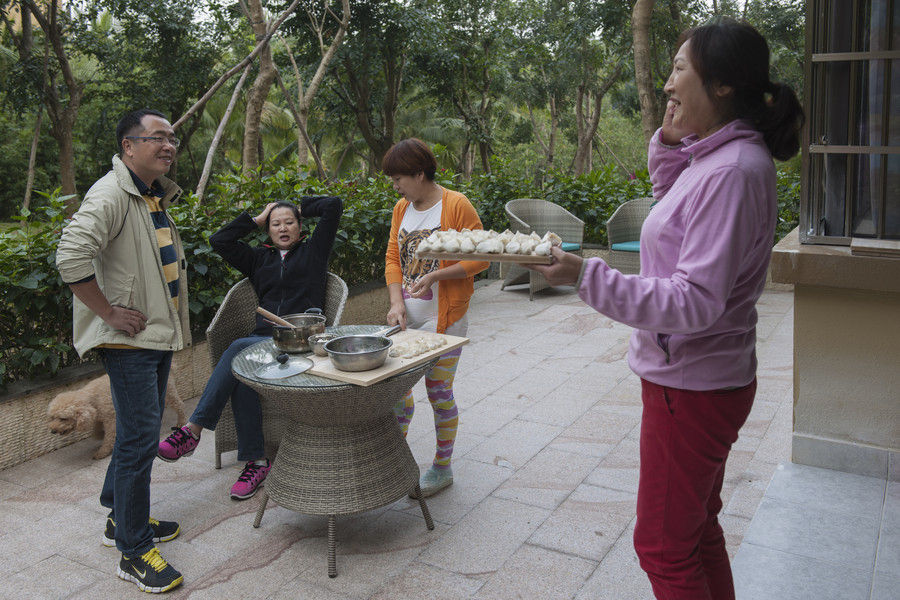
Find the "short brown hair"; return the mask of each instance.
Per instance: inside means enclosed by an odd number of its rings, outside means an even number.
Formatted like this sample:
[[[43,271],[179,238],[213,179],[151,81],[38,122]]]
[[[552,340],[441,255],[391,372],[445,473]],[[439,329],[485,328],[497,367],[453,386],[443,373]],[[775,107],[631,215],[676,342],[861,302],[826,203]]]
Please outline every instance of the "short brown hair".
[[[382,171],[389,176],[402,175],[414,176],[421,171],[428,180],[434,181],[437,164],[435,156],[429,147],[422,140],[415,138],[408,138],[397,143],[390,148],[382,160]]]

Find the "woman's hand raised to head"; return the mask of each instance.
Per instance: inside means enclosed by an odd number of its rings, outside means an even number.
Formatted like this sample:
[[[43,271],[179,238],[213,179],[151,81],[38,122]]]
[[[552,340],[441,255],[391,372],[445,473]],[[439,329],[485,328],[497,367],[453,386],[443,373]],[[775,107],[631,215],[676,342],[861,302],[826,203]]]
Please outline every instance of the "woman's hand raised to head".
[[[551,254],[555,260],[550,265],[530,264],[523,264],[524,267],[542,273],[552,286],[561,285],[574,284],[580,275],[583,258],[577,255],[565,252],[558,246],[551,247]]]
[[[661,142],[671,146],[680,144],[681,139],[691,134],[693,132],[683,129],[676,128],[673,124],[673,118],[675,110],[675,102],[670,99],[667,103],[662,124],[662,135]]]
[[[269,202],[260,214],[253,218],[254,222],[260,227],[264,227],[269,214],[274,207],[278,204],[274,202]]]

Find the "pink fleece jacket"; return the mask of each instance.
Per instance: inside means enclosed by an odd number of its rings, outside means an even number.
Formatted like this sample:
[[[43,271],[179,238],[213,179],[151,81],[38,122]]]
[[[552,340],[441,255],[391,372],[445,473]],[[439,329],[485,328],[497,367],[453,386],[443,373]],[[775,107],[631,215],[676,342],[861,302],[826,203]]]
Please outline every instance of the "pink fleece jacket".
[[[777,213],[775,168],[761,134],[743,120],[735,120],[703,140],[690,136],[674,147],[662,145],[659,131],[652,137],[648,161],[656,204],[643,224],[640,241],[641,275],[625,275],[613,269],[600,259],[587,260],[578,284],[580,297],[599,312],[635,328],[630,341],[629,365],[638,376],[660,385],[691,390],[712,390],[747,385],[755,376],[757,363],[755,352],[757,315],[755,305],[763,290],[772,246]]]

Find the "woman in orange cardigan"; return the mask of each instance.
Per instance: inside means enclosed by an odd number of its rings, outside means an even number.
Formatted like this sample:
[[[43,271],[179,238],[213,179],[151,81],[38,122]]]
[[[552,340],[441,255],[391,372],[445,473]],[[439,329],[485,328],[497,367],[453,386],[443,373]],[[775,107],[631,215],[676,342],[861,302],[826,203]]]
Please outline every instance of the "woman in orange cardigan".
[[[382,164],[383,170],[392,180],[394,189],[402,196],[394,208],[386,255],[385,277],[390,297],[390,309],[387,315],[387,324],[461,336],[466,334],[468,322],[466,317],[469,301],[474,289],[474,275],[488,268],[488,263],[472,261],[441,261],[415,258],[415,252],[419,243],[435,231],[453,229],[482,229],[482,224],[475,209],[463,194],[443,188],[435,182],[436,160],[428,146],[418,139],[412,138],[397,143],[386,153]],[[425,377],[426,389],[434,414],[437,443],[433,464],[421,478],[420,487],[424,496],[430,496],[452,484],[451,457],[457,429],[458,415],[452,387],[461,349],[443,354]],[[414,412],[413,394],[411,389],[394,409],[405,435]]]

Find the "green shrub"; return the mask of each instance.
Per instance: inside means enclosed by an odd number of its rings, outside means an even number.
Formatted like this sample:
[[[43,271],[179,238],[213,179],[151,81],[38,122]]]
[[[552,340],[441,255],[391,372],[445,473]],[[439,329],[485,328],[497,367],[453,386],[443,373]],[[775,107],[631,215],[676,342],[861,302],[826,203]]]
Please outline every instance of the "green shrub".
[[[65,196],[60,196],[58,189],[49,194],[41,194],[47,201],[33,211],[24,209],[13,219],[19,225],[0,231],[0,336],[4,341],[0,355],[0,390],[10,382],[54,373],[60,368],[77,362],[78,358],[71,344],[71,292],[63,283],[55,267],[56,248],[65,218]]]

